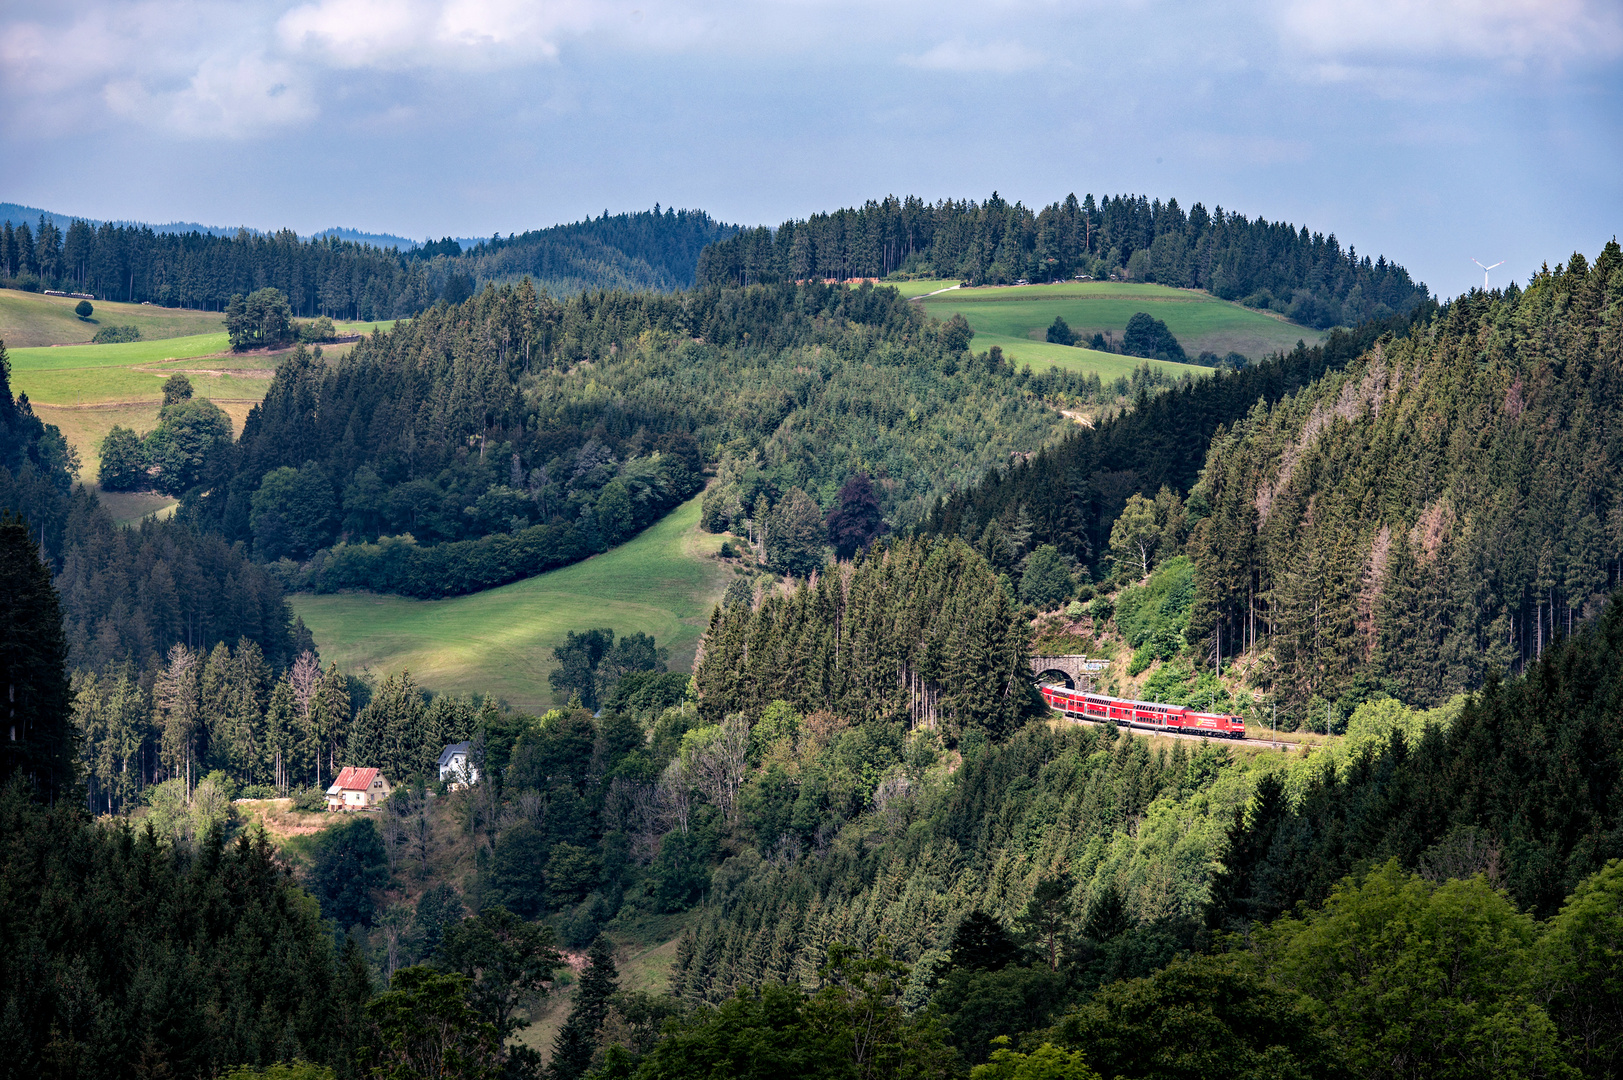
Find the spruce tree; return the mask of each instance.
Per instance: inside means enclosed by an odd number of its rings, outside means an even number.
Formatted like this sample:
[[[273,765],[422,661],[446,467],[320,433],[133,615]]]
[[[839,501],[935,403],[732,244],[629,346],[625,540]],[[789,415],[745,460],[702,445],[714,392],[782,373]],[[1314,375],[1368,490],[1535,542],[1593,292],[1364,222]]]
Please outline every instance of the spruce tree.
[[[579,1080],[589,1069],[596,1046],[597,1032],[607,1014],[610,1000],[617,991],[617,974],[610,943],[600,934],[589,947],[588,965],[581,974],[575,1004],[568,1019],[555,1040],[550,1069],[551,1080]]]
[[[21,774],[40,797],[50,800],[67,793],[74,783],[75,739],[71,717],[72,697],[66,669],[67,658],[58,596],[31,532],[22,519],[7,514],[0,522],[0,694],[0,707],[5,710],[4,730],[0,730],[0,779]]]

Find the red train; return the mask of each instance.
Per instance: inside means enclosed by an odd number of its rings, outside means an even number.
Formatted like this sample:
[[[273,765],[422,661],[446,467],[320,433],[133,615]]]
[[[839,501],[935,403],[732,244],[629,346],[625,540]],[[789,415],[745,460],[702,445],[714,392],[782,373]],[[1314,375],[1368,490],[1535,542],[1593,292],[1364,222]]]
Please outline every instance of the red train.
[[[1043,685],[1039,687],[1044,699],[1052,708],[1068,717],[1103,722],[1112,721],[1121,726],[1212,737],[1245,739],[1245,724],[1240,716],[1197,712],[1188,707],[1116,698],[1098,694],[1077,692],[1061,686]]]

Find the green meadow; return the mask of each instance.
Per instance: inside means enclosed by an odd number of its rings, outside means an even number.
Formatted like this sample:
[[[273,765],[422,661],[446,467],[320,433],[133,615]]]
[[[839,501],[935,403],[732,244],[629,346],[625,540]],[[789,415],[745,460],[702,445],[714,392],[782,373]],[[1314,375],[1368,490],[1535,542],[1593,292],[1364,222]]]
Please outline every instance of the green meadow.
[[[11,348],[89,342],[99,328],[110,326],[136,325],[145,340],[199,335],[224,329],[223,313],[95,300],[91,301],[94,310],[90,320],[81,320],[73,312],[80,300],[0,288],[0,338]]]
[[[0,339],[7,344],[13,389],[27,394],[40,418],[59,427],[81,456],[81,479],[93,480],[99,467],[98,446],[115,423],[144,433],[156,426],[163,381],[176,372],[187,374],[199,396],[208,397],[229,414],[239,435],[250,407],[262,400],[283,353],[231,355],[222,314],[94,301],[96,322],[84,323],[71,314],[76,300],[0,289]],[[142,341],[100,345],[84,342],[101,325],[136,325],[142,328]],[[394,324],[392,320],[371,323],[336,323],[339,334],[365,333]],[[333,359],[353,348],[353,343],[323,346],[323,355]],[[51,344],[52,335],[78,344]]]
[[[1048,344],[1044,339],[1047,328],[1058,315],[1082,338],[1107,332],[1119,340],[1132,314],[1142,311],[1164,321],[1191,358],[1206,350],[1221,355],[1234,350],[1254,359],[1293,348],[1299,339],[1313,344],[1323,337],[1322,333],[1202,292],[1148,284],[1105,282],[1076,282],[1053,285],[956,289],[920,299],[929,315],[944,319],[960,312],[976,332],[974,347],[978,352],[996,343],[1013,359],[1039,367],[1051,363],[1074,370],[1098,370],[1102,378],[1112,378],[1142,362],[1130,357]],[[1181,365],[1159,365],[1175,371],[1188,369]]]
[[[462,597],[430,601],[366,593],[292,596],[291,605],[313,634],[324,661],[336,661],[346,669],[384,674],[407,668],[421,685],[438,692],[477,695],[488,693],[517,707],[541,711],[553,703],[547,676],[555,666],[551,651],[569,632],[604,626],[620,634],[642,630],[670,649],[672,669],[688,669],[712,609],[732,577],[729,568],[714,556],[724,538],[698,529],[700,499],[695,497],[629,542],[583,562],[512,584]]]
[[[960,285],[960,279],[922,279],[920,280],[893,282],[885,282],[883,286],[897,289],[902,296],[908,298],[916,298]]]
[[[229,338],[223,330],[204,334],[113,344],[79,344],[48,347],[7,347],[15,369],[34,371],[120,367],[216,354],[229,350]]]

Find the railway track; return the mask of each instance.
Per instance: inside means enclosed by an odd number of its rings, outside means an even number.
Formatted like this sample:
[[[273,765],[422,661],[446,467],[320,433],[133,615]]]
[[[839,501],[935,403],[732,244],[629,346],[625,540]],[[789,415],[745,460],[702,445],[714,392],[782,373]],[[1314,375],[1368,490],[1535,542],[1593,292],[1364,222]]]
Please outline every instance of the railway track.
[[[1195,734],[1132,727],[1118,724],[1113,721],[1092,720],[1076,716],[1069,716],[1057,710],[1050,710],[1059,718],[1073,723],[1094,726],[1113,727],[1132,733],[1199,742],[1209,742],[1224,745],[1241,745],[1258,746],[1284,750],[1294,749],[1301,744],[1248,736],[1240,741]]]

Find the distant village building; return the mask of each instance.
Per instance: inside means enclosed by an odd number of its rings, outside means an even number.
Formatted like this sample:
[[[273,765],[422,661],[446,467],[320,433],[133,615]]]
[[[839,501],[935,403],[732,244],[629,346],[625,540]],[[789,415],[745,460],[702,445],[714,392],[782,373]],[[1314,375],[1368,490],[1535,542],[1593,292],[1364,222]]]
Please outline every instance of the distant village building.
[[[377,768],[344,767],[326,794],[328,811],[351,811],[375,809],[388,798],[392,790],[390,784]]]
[[[439,777],[441,781],[454,786],[477,783],[479,779],[479,770],[471,761],[469,742],[461,742],[446,746],[438,758]]]

